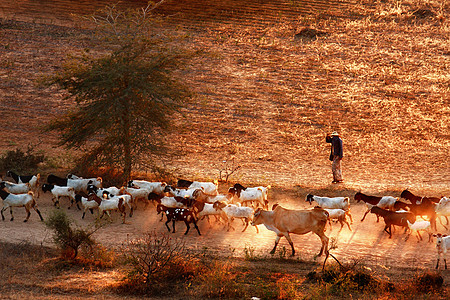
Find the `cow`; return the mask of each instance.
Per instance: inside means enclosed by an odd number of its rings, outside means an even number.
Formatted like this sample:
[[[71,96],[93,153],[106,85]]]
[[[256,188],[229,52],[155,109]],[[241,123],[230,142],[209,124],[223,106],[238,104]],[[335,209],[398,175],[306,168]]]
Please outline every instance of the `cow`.
[[[277,235],[274,248],[271,250],[270,254],[274,254],[280,238],[284,236],[288,241],[292,250],[292,256],[295,256],[295,249],[291,238],[289,234],[292,233],[301,235],[312,232],[318,235],[322,242],[322,246],[319,255],[320,257],[325,252],[327,258],[329,253],[328,250],[328,238],[324,233],[329,214],[323,209],[319,207],[308,210],[292,210],[286,209],[276,204],[272,207],[273,211],[269,211],[259,208],[255,211],[251,225],[255,226],[262,224],[269,230],[274,231]]]

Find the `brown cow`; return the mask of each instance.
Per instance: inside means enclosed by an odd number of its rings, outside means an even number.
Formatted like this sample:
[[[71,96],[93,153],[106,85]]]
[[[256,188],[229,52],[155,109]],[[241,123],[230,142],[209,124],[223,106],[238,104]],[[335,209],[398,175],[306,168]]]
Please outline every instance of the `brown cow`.
[[[277,235],[274,248],[269,253],[274,254],[280,238],[284,236],[288,241],[292,249],[292,256],[296,255],[293,243],[289,234],[292,233],[301,235],[306,233],[313,232],[319,236],[322,242],[322,246],[319,255],[320,257],[325,250],[326,257],[328,257],[328,238],[324,233],[328,217],[328,212],[318,206],[311,210],[291,210],[287,209],[275,204],[272,211],[267,211],[259,208],[255,211],[252,224],[254,226],[264,224],[267,229],[274,231]]]

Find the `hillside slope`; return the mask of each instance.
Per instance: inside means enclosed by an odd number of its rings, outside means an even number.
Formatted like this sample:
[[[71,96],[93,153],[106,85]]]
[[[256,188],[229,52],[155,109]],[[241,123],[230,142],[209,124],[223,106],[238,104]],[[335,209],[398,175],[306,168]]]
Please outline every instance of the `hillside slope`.
[[[187,0],[167,3],[159,12],[167,16],[167,24],[181,26],[192,39],[192,46],[207,49],[207,54],[193,61],[189,68],[178,73],[198,94],[198,101],[186,108],[186,118],[179,121],[184,130],[170,138],[174,146],[187,152],[187,156],[166,165],[185,178],[216,178],[224,160],[233,159],[243,167],[232,179],[241,181],[292,187],[296,185],[322,187],[329,187],[331,180],[330,164],[328,160],[329,146],[325,142],[325,133],[337,130],[342,134],[345,149],[343,165],[345,184],[335,188],[368,189],[373,191],[411,189],[430,194],[450,194],[450,129],[449,71],[450,57],[449,7],[434,1],[404,1],[397,7],[394,0],[376,5],[346,1],[217,1]],[[82,6],[83,1],[51,1],[55,8],[18,10],[14,1],[6,0],[0,4],[2,41],[0,73],[0,108],[6,117],[1,127],[8,135],[0,140],[0,149],[4,150],[34,142],[54,157],[64,157],[63,150],[52,148],[57,137],[40,134],[39,128],[48,118],[63,112],[67,105],[62,99],[63,93],[52,89],[44,89],[34,84],[41,76],[57,70],[67,54],[81,51],[87,44],[68,17],[46,18],[45,10],[51,15],[64,16],[66,11],[83,14],[92,12],[93,7]],[[327,34],[315,40],[298,39],[294,35],[305,27],[317,29]],[[415,15],[417,9],[426,7],[432,15]],[[128,1],[129,5],[138,6],[144,1]]]

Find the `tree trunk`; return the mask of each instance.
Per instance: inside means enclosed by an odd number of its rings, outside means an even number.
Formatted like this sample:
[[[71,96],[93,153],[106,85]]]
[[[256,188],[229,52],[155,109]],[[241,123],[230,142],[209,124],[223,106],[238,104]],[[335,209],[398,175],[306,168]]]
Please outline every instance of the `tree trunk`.
[[[123,113],[122,117],[123,125],[123,137],[124,161],[123,174],[124,178],[126,181],[130,180],[131,174],[132,163],[131,142],[131,136],[130,119],[128,105],[128,104],[130,104],[125,101],[125,103],[123,103]]]

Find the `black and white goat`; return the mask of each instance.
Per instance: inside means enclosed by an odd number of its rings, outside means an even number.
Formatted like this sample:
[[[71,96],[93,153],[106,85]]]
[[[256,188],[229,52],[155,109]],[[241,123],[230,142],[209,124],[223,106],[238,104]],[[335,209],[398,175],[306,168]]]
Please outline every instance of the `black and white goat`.
[[[38,198],[39,196],[39,185],[40,175],[39,173],[35,175],[21,175],[17,174],[10,170],[6,172],[6,176],[10,177],[18,184],[23,184],[27,183],[30,185],[30,189],[35,193],[37,193]]]
[[[61,197],[66,197],[70,200],[71,204],[68,208],[72,207],[74,202],[76,201],[75,196],[75,189],[72,187],[65,186],[61,186],[50,184],[43,184],[41,188],[44,193],[48,191],[52,194],[52,200],[54,204],[54,206],[60,207],[59,205],[59,201]],[[78,209],[80,209],[78,202],[76,204]]]
[[[76,193],[84,193],[86,196],[88,193],[87,188],[89,184],[93,185],[99,188],[103,187],[102,186],[102,179],[101,177],[93,178],[78,178],[76,179],[64,178],[51,174],[47,176],[47,183],[59,186],[65,186],[72,187],[74,188]]]
[[[125,224],[126,212],[126,205],[125,201],[122,197],[118,197],[116,196],[109,199],[102,198],[98,197],[95,193],[92,193],[88,195],[88,200],[91,201],[95,201],[98,205],[99,215],[101,219],[106,213],[110,219],[110,211],[118,211],[122,217],[122,223]]]
[[[259,187],[244,187],[239,184],[235,184],[233,187],[229,188],[228,193],[237,198],[237,200],[241,205],[246,206],[250,205],[253,206],[260,206],[264,209],[268,209],[267,188],[261,186]]]
[[[33,208],[37,212],[42,222],[43,220],[42,216],[37,206],[36,200],[34,198],[34,193],[31,191],[25,194],[13,194],[9,193],[4,190],[5,187],[3,183],[0,183],[0,196],[3,200],[3,206],[1,210],[2,220],[5,220],[3,213],[9,206],[11,218],[10,221],[13,221],[14,219],[12,207],[24,207],[27,213],[27,216],[24,222],[27,222],[31,214],[30,210]]]

